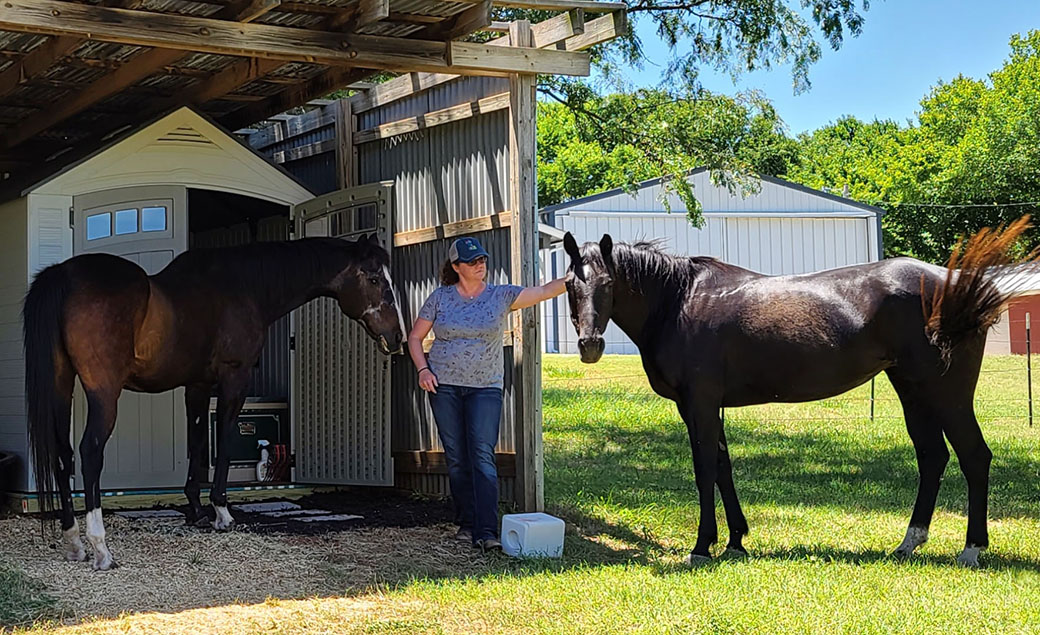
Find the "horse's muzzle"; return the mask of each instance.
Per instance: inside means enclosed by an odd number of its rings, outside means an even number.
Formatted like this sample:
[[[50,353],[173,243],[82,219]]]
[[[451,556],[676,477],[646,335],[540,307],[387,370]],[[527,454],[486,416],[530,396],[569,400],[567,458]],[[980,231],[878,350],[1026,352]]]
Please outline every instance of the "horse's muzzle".
[[[604,339],[600,336],[585,338],[579,338],[578,343],[578,347],[581,359],[585,363],[594,363],[599,361],[603,353],[605,345]]]

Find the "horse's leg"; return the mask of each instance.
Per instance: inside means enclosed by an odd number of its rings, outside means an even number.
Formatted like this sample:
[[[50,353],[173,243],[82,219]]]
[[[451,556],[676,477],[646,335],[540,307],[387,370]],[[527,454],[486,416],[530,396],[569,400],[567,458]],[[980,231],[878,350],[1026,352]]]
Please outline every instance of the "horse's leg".
[[[185,524],[200,526],[208,522],[208,517],[201,505],[200,495],[201,483],[208,481],[208,461],[205,455],[206,437],[208,430],[208,421],[210,386],[204,385],[192,385],[186,387],[185,396],[189,458],[189,464],[185,492],[190,507]]]
[[[988,501],[989,475],[992,453],[985,441],[973,410],[971,402],[967,402],[951,417],[944,422],[944,431],[957,456],[961,470],[967,482],[968,494],[968,518],[965,548],[957,559],[960,564],[973,567],[978,566],[978,558],[980,551],[988,547],[987,513]]]
[[[941,480],[950,456],[942,432],[941,423],[944,415],[936,408],[925,405],[928,400],[928,391],[923,387],[900,377],[897,371],[891,369],[887,374],[902,403],[906,427],[915,449],[919,473],[918,493],[905,537],[894,553],[896,557],[905,558],[910,556],[916,548],[927,541]]]
[[[697,541],[688,559],[691,564],[701,560],[710,559],[710,547],[717,541],[718,531],[715,513],[715,500],[714,495],[717,477],[719,444],[721,432],[721,424],[718,404],[690,395],[681,405],[680,410],[687,427],[692,451],[696,484],[699,492],[700,516]]]
[[[747,552],[742,543],[743,537],[749,533],[749,528],[738,499],[732,475],[732,468],[724,428],[720,421],[719,435],[720,433],[717,474],[717,483],[725,511],[729,535],[727,550],[746,556]]]
[[[226,491],[230,460],[229,447],[237,418],[243,405],[250,375],[248,367],[244,370],[238,369],[235,373],[221,379],[218,392],[217,415],[218,432],[216,465],[213,483],[210,492],[210,499],[216,514],[212,526],[218,530],[228,530],[235,522],[228,510]]]
[[[94,570],[107,570],[116,566],[105,543],[105,533],[101,507],[100,477],[103,467],[105,445],[113,430],[116,418],[118,397],[120,392],[120,386],[114,388],[100,389],[86,389],[88,406],[87,426],[80,444],[86,514],[86,535],[95,552],[95,558],[93,566]]]
[[[61,354],[56,361],[55,390],[57,397],[61,402],[59,420],[55,429],[58,452],[56,458],[55,472],[61,505],[61,526],[63,531],[65,556],[67,560],[79,562],[86,560],[87,556],[79,532],[79,526],[75,517],[70,481],[74,468],[74,451],[70,438],[71,416],[71,405],[75,376],[70,363],[66,355]]]

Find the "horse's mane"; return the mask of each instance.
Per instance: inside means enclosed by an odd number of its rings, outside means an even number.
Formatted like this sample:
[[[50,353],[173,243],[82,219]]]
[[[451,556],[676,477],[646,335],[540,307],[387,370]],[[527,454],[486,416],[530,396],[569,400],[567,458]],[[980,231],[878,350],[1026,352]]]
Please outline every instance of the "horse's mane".
[[[612,250],[615,269],[620,276],[637,284],[648,279],[658,280],[667,288],[677,291],[686,291],[694,281],[717,275],[721,273],[741,271],[741,269],[712,257],[704,256],[676,256],[663,251],[661,240],[644,240],[633,243],[615,243]],[[598,266],[605,266],[598,244],[592,242],[582,257],[594,262]]]

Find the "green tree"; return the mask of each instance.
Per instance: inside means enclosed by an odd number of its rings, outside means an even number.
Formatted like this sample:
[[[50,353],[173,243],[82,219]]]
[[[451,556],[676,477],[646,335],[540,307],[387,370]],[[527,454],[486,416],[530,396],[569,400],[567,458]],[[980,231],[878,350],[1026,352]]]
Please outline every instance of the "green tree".
[[[1040,194],[1040,88],[1040,30],[1010,39],[1011,57],[984,81],[960,76],[948,83],[940,82],[922,99],[916,123],[902,128],[891,122],[864,123],[848,117],[799,138],[800,160],[787,177],[812,187],[841,187],[848,184],[852,198],[879,205],[888,211],[884,219],[886,252],[890,255],[907,254],[935,262],[943,262],[958,239],[986,227],[1008,222],[1025,213],[1035,213]]]
[[[869,0],[627,0],[629,19],[636,25],[647,22],[672,51],[667,61],[666,79],[657,92],[665,102],[695,102],[706,99],[698,80],[700,69],[710,68],[736,77],[745,72],[785,64],[791,64],[793,89],[797,92],[810,88],[809,67],[821,57],[820,38],[837,50],[847,35],[859,35],[863,25],[862,13],[869,9]],[[712,175],[720,182],[735,187],[748,182],[744,177],[753,169],[780,167],[775,161],[785,152],[762,145],[765,154],[757,159],[750,155],[738,157],[728,145],[733,136],[725,136],[720,144],[714,146],[698,133],[705,126],[672,126],[655,130],[643,121],[646,112],[637,110],[643,101],[607,100],[611,141],[601,141],[603,151],[610,153],[619,144],[612,140],[621,139],[639,158],[636,167],[627,171],[635,180],[648,164],[653,175],[671,177],[667,182],[691,210],[691,221],[700,224],[699,206],[684,176],[691,157],[712,168]],[[588,105],[599,97],[588,82],[556,77],[540,78],[539,91],[574,111],[579,126],[605,127],[595,122],[599,110]],[[620,66],[644,67],[643,46],[635,27],[628,34],[593,50],[593,60],[610,83],[620,81]],[[778,141],[772,133],[774,115],[760,120],[764,141]],[[504,19],[544,16],[520,10],[502,12]],[[610,163],[612,159],[592,160],[593,147],[586,147],[579,155],[585,156],[584,163]],[[676,156],[672,151],[693,148]],[[737,100],[753,100],[745,95]]]
[[[666,166],[667,172],[683,175],[694,167],[709,167],[721,182],[734,187],[752,188],[755,182],[740,176],[752,173],[772,175],[783,173],[797,153],[797,144],[783,133],[782,123],[771,105],[754,95],[723,96],[701,90],[693,99],[676,99],[666,90],[640,90],[630,94],[615,94],[604,97],[590,96],[579,106],[555,102],[540,102],[538,132],[538,180],[540,205],[548,205],[610,188],[632,186],[637,182],[662,175],[661,166]],[[699,216],[699,208],[693,206],[691,218]]]

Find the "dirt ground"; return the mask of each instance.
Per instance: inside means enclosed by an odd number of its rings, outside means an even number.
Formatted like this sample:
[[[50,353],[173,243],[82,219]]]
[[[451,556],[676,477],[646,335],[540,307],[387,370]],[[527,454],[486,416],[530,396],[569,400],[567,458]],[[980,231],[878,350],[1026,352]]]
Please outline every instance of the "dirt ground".
[[[273,518],[232,510],[237,522],[233,531],[225,533],[185,526],[181,518],[129,519],[106,512],[107,543],[120,567],[108,572],[93,572],[89,563],[68,563],[61,556],[58,527],[43,535],[37,518],[10,515],[0,520],[0,545],[4,559],[47,587],[47,592],[58,600],[60,617],[67,622],[139,612],[170,612],[237,603],[257,603],[271,598],[292,599],[332,595],[352,595],[418,575],[430,577],[463,576],[486,571],[498,554],[486,554],[455,540],[449,501],[422,499],[384,491],[376,493],[363,491],[317,494],[293,501],[305,507],[364,517],[340,522],[308,523],[283,517]]]

